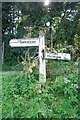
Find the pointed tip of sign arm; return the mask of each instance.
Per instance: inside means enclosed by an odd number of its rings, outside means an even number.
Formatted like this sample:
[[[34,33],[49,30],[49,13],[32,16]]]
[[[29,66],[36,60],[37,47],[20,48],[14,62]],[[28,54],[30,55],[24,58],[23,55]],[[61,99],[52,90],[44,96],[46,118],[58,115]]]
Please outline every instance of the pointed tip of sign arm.
[[[71,55],[69,54],[68,53],[67,60],[71,60]]]

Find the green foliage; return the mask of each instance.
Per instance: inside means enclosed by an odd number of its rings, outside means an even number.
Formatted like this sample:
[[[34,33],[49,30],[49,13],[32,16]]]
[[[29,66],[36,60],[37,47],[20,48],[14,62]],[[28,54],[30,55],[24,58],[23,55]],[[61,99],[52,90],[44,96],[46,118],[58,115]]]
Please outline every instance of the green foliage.
[[[35,72],[37,73],[37,71],[23,76],[23,74],[19,73],[9,73],[3,74],[3,82],[2,103],[2,117],[5,118],[32,118],[30,119],[37,118],[62,118],[75,118],[75,119],[79,118],[78,113],[78,73],[76,70],[77,66],[76,62],[72,63],[73,62],[61,62],[55,61],[54,60],[53,65],[49,63],[49,67],[53,66],[55,68],[52,70],[51,68],[49,73],[48,71],[47,71],[48,76],[50,72],[52,77],[47,76],[47,81],[46,83],[41,85],[41,88],[36,87],[40,84],[39,83],[37,79],[36,80]],[[38,93],[38,89],[41,89],[41,93]],[[66,69],[66,74],[65,71]],[[61,73],[63,73],[64,71],[64,74]],[[60,72],[59,70],[60,68]],[[52,71],[54,70],[54,72]],[[53,73],[55,72],[55,74]],[[59,71],[59,75],[58,73]],[[71,72],[73,73],[70,73]]]
[[[53,47],[61,46],[64,47],[66,40],[66,45],[73,45],[73,47],[78,47],[77,43],[76,39],[77,40],[76,36],[77,34],[79,40],[80,23],[79,10],[80,12],[79,5],[76,1],[75,3],[71,2],[63,3],[64,2],[59,3],[55,2],[56,3],[52,2],[48,7],[44,6],[43,2],[36,2],[32,3],[32,2],[23,3],[17,2],[19,3],[14,2],[10,3],[4,2],[2,4],[2,38],[4,43],[5,49],[4,48],[5,53],[4,58],[4,62],[10,65],[17,63],[18,51],[23,48],[10,48],[9,43],[10,40],[14,38],[18,38],[29,37],[38,37],[40,29],[41,30],[42,30],[47,34],[45,35],[46,41],[46,45],[50,47],[51,42],[50,27],[47,27],[46,24],[48,22],[52,19],[53,19],[53,23],[52,25],[53,29],[52,34],[53,43]],[[33,53],[33,51],[31,48],[31,52]],[[62,17],[62,13],[64,14]],[[59,47],[58,48],[59,50]],[[23,50],[24,52],[24,49]]]
[[[78,101],[78,91],[79,87],[78,86],[78,58],[76,62],[72,62],[54,61],[49,60],[49,63],[47,63],[47,81],[46,83],[41,85],[41,88],[37,87],[39,83],[38,80],[39,74],[37,70],[36,69],[38,68],[33,69],[32,73],[26,73],[28,74],[21,73],[15,72],[17,73],[6,73],[2,75],[0,75],[0,80],[3,79],[2,86],[3,84],[2,91],[2,117],[5,118],[54,118],[76,118],[74,119],[80,118],[78,114],[78,106],[79,102]],[[19,51],[22,50],[21,53],[24,54],[25,48],[24,49],[20,48],[10,48],[9,43],[10,39],[16,38],[31,37],[38,37],[40,29],[41,30],[42,30],[46,33],[45,37],[46,45],[50,47],[51,41],[50,28],[45,26],[47,22],[49,22],[54,17],[52,26],[53,28],[52,34],[53,44],[55,43],[55,48],[57,49],[53,49],[53,51],[57,50],[59,52],[66,52],[65,46],[72,45],[74,48],[78,50],[79,35],[80,29],[79,4],[76,3],[78,2],[72,3],[71,2],[65,3],[51,3],[49,7],[45,7],[44,8],[43,3],[33,2],[35,3],[29,2],[31,3],[3,3],[2,6],[2,37],[4,44],[5,42],[5,47],[4,52],[5,50],[4,58],[5,56],[4,62],[7,64],[2,66],[3,71],[4,70],[22,70],[25,65],[25,61],[19,64],[18,65],[17,59],[19,55]],[[33,54],[33,49],[32,47],[30,53]],[[27,64],[29,66],[31,65],[33,68],[33,64]],[[41,93],[38,93],[39,89],[40,89]],[[62,16],[62,13],[64,13],[64,16]],[[73,15],[73,18],[69,17]],[[16,17],[18,19],[15,21]],[[28,69],[25,70],[28,71]]]
[[[2,66],[2,71],[5,71],[12,70],[12,66],[11,66],[4,64]]]

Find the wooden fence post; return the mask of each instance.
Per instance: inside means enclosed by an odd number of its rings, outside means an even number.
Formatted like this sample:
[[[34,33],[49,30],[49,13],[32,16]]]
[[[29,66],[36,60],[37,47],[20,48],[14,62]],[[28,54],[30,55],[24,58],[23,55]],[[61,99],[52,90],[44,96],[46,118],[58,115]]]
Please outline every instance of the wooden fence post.
[[[39,82],[41,83],[45,83],[46,81],[46,67],[45,56],[42,55],[45,54],[45,46],[44,33],[41,32],[39,35]],[[43,54],[43,52],[44,52],[44,53]]]

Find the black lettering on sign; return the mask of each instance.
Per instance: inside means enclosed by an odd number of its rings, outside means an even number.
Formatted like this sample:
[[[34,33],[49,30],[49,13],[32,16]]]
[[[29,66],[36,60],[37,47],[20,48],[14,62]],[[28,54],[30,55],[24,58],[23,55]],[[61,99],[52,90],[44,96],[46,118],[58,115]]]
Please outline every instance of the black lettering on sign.
[[[57,56],[57,58],[61,58],[61,56]]]
[[[20,41],[20,43],[26,43],[26,41]]]
[[[57,56],[51,55],[47,55],[47,57],[54,57],[55,58]]]
[[[29,41],[26,41],[26,43],[29,43]]]
[[[58,53],[53,53],[54,55],[58,55]]]
[[[53,55],[48,54],[47,57],[57,59],[61,59],[61,56]]]
[[[36,43],[36,41],[32,41],[32,43]]]
[[[26,44],[32,43],[36,43],[36,41],[20,41],[21,44],[28,43]]]

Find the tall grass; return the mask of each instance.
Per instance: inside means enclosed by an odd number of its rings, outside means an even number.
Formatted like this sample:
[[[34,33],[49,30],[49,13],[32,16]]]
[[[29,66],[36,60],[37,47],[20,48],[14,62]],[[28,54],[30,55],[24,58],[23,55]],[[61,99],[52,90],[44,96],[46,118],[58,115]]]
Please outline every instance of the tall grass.
[[[38,83],[38,77],[36,80],[36,75],[34,72],[30,74],[26,75],[20,74],[22,73],[3,74],[3,79],[2,86],[3,84],[2,93],[2,117],[5,118],[76,118],[74,119],[79,118],[78,113],[78,73],[76,69],[77,67],[76,63],[73,64],[69,62],[62,62],[54,61],[53,63],[49,63],[48,66],[47,71],[47,81],[46,83],[41,85],[41,93],[37,93],[38,89],[36,86],[40,83]],[[38,72],[35,69],[36,73]],[[49,69],[50,71],[49,73],[48,71]],[[64,71],[64,75],[63,73]]]

